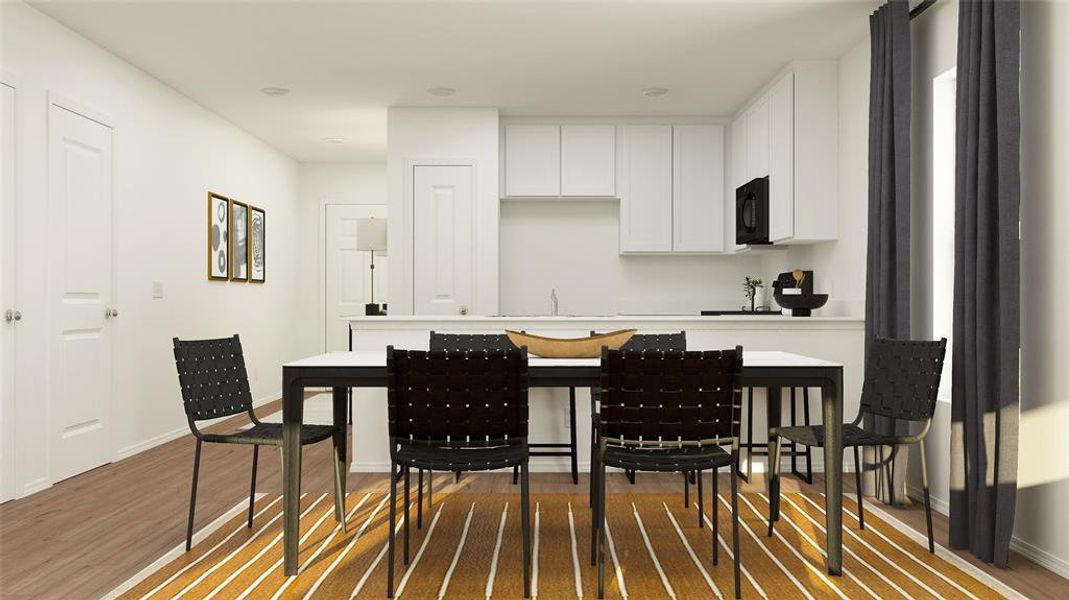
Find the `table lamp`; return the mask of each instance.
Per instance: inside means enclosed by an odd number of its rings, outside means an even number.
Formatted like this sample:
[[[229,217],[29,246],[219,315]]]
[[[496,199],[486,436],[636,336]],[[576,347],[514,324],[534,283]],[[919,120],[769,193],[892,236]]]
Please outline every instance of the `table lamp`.
[[[376,303],[374,295],[375,273],[375,251],[383,252],[387,250],[386,219],[364,218],[357,220],[357,250],[364,251],[370,251],[371,287],[371,302],[365,305],[365,314],[371,316],[385,314],[385,307]]]

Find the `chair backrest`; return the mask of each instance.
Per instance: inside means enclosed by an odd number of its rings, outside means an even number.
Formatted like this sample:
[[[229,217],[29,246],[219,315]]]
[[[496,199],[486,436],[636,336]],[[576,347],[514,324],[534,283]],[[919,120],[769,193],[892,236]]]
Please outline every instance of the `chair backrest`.
[[[860,406],[862,413],[912,421],[923,421],[931,418],[934,413],[945,355],[946,338],[936,341],[918,341],[877,338],[872,341],[867,362]]]
[[[602,388],[601,393],[600,428],[610,444],[632,446],[731,445],[737,448],[742,398],[739,380],[743,362],[742,346],[730,350],[714,351],[602,350],[601,367]]]
[[[686,350],[686,331],[681,331],[677,333],[649,334],[634,334],[626,343],[621,346],[620,350],[635,350],[639,351],[646,350],[676,350],[681,351]],[[589,334],[593,336],[598,333],[592,329]]]
[[[497,350],[504,351],[518,349],[505,334],[447,334],[431,331],[429,345],[430,350],[464,351],[469,350]]]
[[[451,351],[440,350],[424,351],[395,349],[390,345],[387,349],[387,373],[389,434],[394,442],[391,447],[404,443],[460,447],[511,445],[525,443],[528,433],[528,376],[526,349]]]
[[[191,421],[210,419],[251,411],[252,399],[239,336],[235,335],[227,338],[200,340],[185,340],[173,339],[174,352],[185,412]]]

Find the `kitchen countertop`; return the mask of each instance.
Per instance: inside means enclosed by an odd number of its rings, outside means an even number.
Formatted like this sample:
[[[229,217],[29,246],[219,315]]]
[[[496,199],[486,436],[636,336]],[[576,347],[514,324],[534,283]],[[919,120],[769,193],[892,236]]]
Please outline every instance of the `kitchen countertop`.
[[[348,316],[341,319],[350,323],[353,329],[413,329],[422,327],[475,328],[479,327],[506,328],[525,326],[532,329],[542,328],[553,329],[594,329],[607,326],[621,327],[632,324],[645,328],[659,328],[670,329],[678,327],[719,329],[724,328],[789,329],[864,329],[864,317],[837,316],[833,317],[819,316],[804,317],[731,315],[707,316],[694,315],[601,315],[519,316],[442,315]]]

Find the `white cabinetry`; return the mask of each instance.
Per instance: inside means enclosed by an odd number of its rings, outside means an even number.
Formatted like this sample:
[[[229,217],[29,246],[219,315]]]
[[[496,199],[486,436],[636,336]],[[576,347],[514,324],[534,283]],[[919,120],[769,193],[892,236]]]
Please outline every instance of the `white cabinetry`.
[[[673,252],[719,252],[724,250],[724,169],[724,127],[719,124],[677,125],[673,130]]]
[[[836,240],[838,236],[838,144],[837,64],[830,61],[797,61],[743,109],[732,122],[730,159],[732,186],[736,187],[756,177],[769,176],[769,234],[773,243],[794,244]],[[727,219],[734,221],[734,210]]]
[[[620,252],[668,252],[672,250],[672,125],[626,125],[621,128],[621,143],[619,148],[620,190]]]
[[[527,197],[550,196],[559,196],[561,191],[561,145],[559,125],[524,124],[512,124],[504,127],[505,195]]]
[[[616,195],[615,180],[616,142],[614,125],[602,124],[566,124],[561,126],[560,135],[560,160],[561,178],[560,195],[567,197],[612,197]]]

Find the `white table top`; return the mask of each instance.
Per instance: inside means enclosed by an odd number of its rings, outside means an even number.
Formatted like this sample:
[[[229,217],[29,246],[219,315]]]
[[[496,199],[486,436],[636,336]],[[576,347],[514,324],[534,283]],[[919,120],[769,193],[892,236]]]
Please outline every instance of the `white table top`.
[[[283,367],[386,367],[386,355],[384,351],[376,351],[332,352],[309,357],[285,363]],[[842,363],[820,359],[792,353],[776,351],[744,351],[744,365],[751,367],[843,367]],[[551,358],[529,357],[529,365],[533,367],[595,367],[600,365],[600,358]]]

